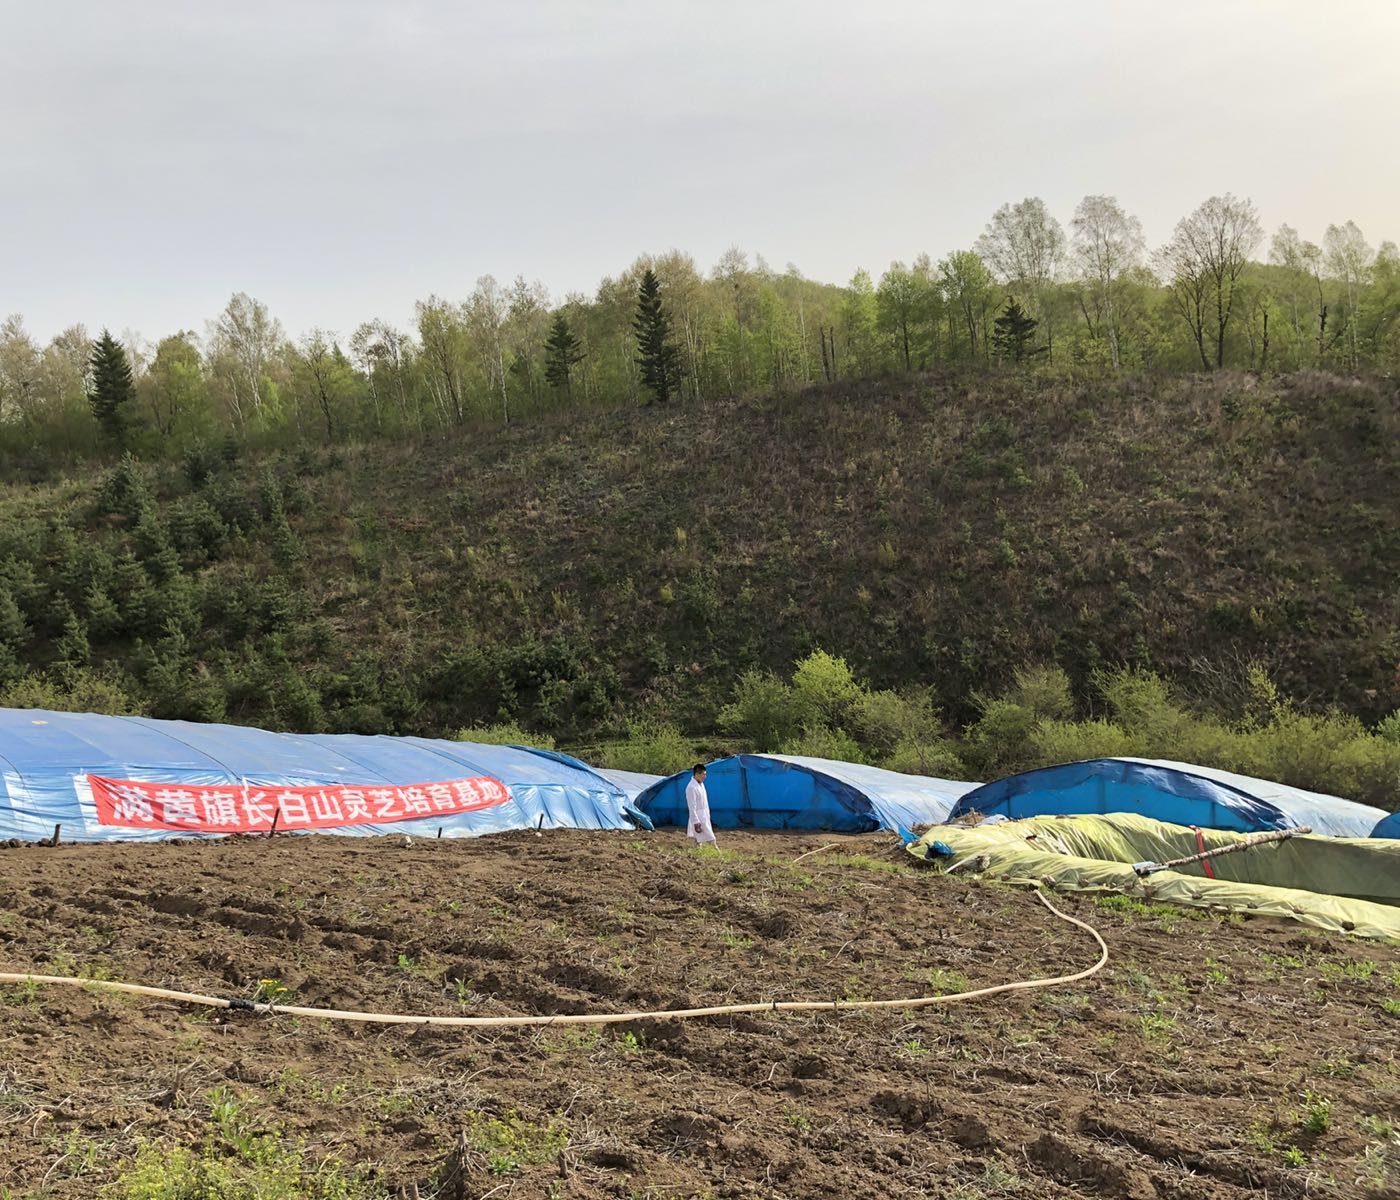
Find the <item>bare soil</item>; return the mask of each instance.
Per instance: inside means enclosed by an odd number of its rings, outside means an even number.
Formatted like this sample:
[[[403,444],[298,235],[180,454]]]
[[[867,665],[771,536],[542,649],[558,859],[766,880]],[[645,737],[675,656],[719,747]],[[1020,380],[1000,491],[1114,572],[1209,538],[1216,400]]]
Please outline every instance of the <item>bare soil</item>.
[[[200,1009],[76,988],[0,988],[0,1196],[93,1197],[117,1177],[141,1141],[198,1145],[209,1137],[211,1094],[223,1093],[318,1156],[374,1165],[386,1195],[465,1197],[1105,1197],[1121,1200],[1400,1196],[1400,1146],[1384,1123],[1400,1121],[1400,949],[1265,920],[1233,921],[1170,909],[1131,911],[1067,896],[1065,907],[1103,930],[1113,956],[1107,969],[1081,985],[911,1012],[784,1014],[600,1027],[473,1031],[378,1027]],[[287,838],[139,846],[0,849],[0,970],[82,974],[250,998],[269,979],[307,1005],[421,1013],[564,1013],[762,1000],[909,997],[1068,971],[1094,962],[1094,944],[1017,889],[931,877],[883,837],[857,838],[789,866],[831,837],[730,834],[721,855],[693,851],[677,833],[646,837],[552,832],[456,842]],[[505,1126],[520,1134],[508,1154],[491,1137]]]

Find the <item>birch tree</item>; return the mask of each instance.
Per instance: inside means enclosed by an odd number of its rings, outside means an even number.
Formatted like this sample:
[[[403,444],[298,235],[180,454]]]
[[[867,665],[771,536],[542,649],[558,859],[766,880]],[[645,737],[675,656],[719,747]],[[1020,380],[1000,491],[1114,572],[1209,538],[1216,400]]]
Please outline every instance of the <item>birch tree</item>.
[[[1084,307],[1084,315],[1095,337],[1100,329],[1109,346],[1111,363],[1115,371],[1121,364],[1119,338],[1120,294],[1125,276],[1141,264],[1145,245],[1141,225],[1137,218],[1126,213],[1113,196],[1089,195],[1080,201],[1071,224],[1075,261],[1089,301]]]
[[[467,363],[465,330],[458,310],[448,302],[434,295],[416,305],[417,323],[424,357],[429,367],[431,388],[445,419],[459,425],[465,423],[464,380]]]
[[[509,425],[510,410],[506,379],[505,354],[505,325],[509,312],[510,298],[491,274],[478,278],[475,290],[465,306],[466,319],[470,328],[481,346],[491,380],[500,397],[503,424]]]
[[[909,269],[901,262],[894,262],[882,277],[876,292],[879,328],[891,338],[904,371],[908,372],[913,369],[913,352],[916,345],[916,330],[923,307],[925,285],[918,275]]]
[[[351,337],[350,348],[352,358],[366,379],[374,409],[376,425],[382,424],[382,405],[391,401],[397,408],[401,428],[407,429],[415,422],[409,411],[409,378],[414,346],[410,336],[387,322],[377,319],[360,325]],[[421,412],[416,405],[418,429],[422,429]]]
[[[42,368],[42,358],[39,346],[25,330],[22,317],[13,313],[0,326],[0,425],[18,420],[28,427],[33,425],[41,399],[40,384]]]
[[[1066,245],[1063,229],[1039,197],[1028,197],[1015,204],[1006,204],[997,210],[973,248],[996,277],[1029,305],[1033,317],[1045,322],[1048,316],[1047,293],[1059,276]],[[1045,330],[1053,345],[1053,331],[1047,322]]]
[[[1329,225],[1324,236],[1324,260],[1329,274],[1339,284],[1345,303],[1343,334],[1346,340],[1349,364],[1354,370],[1360,363],[1357,312],[1361,295],[1368,284],[1375,253],[1354,221],[1348,220],[1343,226]]]
[[[266,305],[242,292],[233,295],[224,311],[210,325],[210,340],[216,362],[216,372],[223,377],[235,422],[241,426],[260,413],[268,397],[268,365],[286,340],[280,322],[271,317]]]

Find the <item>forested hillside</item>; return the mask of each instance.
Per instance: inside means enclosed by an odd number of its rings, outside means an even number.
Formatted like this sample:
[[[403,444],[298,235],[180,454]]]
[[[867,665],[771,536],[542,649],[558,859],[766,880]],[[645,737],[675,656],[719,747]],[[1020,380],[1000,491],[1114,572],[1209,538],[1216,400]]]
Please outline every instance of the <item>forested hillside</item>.
[[[1233,704],[1247,662],[1258,661],[1285,693],[1318,710],[1335,704],[1373,723],[1400,704],[1400,390],[1392,379],[1306,372],[1263,377],[1225,372],[1168,379],[1128,376],[1074,384],[1009,370],[924,374],[877,382],[821,384],[762,397],[558,415],[515,426],[285,452],[196,451],[173,463],[122,463],[4,490],[0,508],[0,701],[59,704],[302,729],[447,733],[473,723],[514,720],[578,746],[621,733],[630,719],[668,720],[705,735],[746,669],[782,670],[817,647],[842,656],[875,687],[927,686],[954,727],[974,715],[974,693],[997,690],[1028,663],[1063,665],[1084,702],[1095,667],[1125,663],[1159,670],[1204,704]]]
[[[643,256],[586,295],[552,296],[543,282],[482,277],[465,298],[432,295],[417,304],[411,330],[370,314],[356,329],[287,331],[267,305],[241,292],[196,331],[125,331],[121,312],[107,321],[120,336],[74,326],[41,343],[15,314],[0,324],[0,468],[30,478],[86,460],[110,461],[125,451],[166,460],[226,442],[262,449],[332,446],[498,426],[672,399],[703,401],[947,367],[1015,365],[1068,382],[1124,371],[1160,375],[1215,369],[1385,371],[1400,369],[1400,252],[1390,240],[1374,244],[1351,220],[1330,225],[1311,242],[1285,224],[1267,238],[1252,202],[1228,195],[1211,197],[1179,222],[1168,242],[1149,251],[1138,221],[1110,196],[1085,196],[1065,225],[1035,196],[997,209],[973,247],[857,272],[845,286],[814,282],[790,264],[782,271],[732,248],[707,272],[683,252]],[[649,318],[638,307],[648,271],[656,281]],[[660,375],[647,363],[660,353],[668,365]]]
[[[1306,712],[1335,708],[1372,725],[1400,707],[1400,252],[1347,222],[1328,226],[1317,244],[1283,225],[1266,244],[1253,203],[1210,197],[1150,254],[1133,216],[1109,196],[1085,196],[1066,227],[1034,196],[996,210],[974,248],[858,274],[843,288],[776,271],[734,249],[704,274],[686,254],[642,257],[587,298],[484,277],[465,301],[430,297],[411,332],[368,320],[346,338],[321,329],[291,339],[265,305],[241,293],[205,329],[147,340],[74,327],[41,346],[15,316],[0,327],[0,700],[303,729],[448,733],[472,725],[595,749],[631,731],[639,766],[683,761],[695,747],[681,734],[990,773],[1039,743],[1015,722],[998,734],[971,724],[1004,688],[1042,697],[1009,704],[1039,721],[1110,712],[1117,730],[1084,744],[1131,745],[1166,754],[1195,742],[1122,713],[1134,685],[1113,668],[1171,679],[1172,701],[1234,722],[1273,687]],[[884,718],[839,704],[795,718],[775,676],[818,651],[840,657],[838,689],[901,690]],[[1292,768],[1274,724],[1274,749],[1259,757],[1204,743],[1201,757],[1326,783],[1334,767]],[[1396,789],[1389,766],[1363,784],[1369,795]]]

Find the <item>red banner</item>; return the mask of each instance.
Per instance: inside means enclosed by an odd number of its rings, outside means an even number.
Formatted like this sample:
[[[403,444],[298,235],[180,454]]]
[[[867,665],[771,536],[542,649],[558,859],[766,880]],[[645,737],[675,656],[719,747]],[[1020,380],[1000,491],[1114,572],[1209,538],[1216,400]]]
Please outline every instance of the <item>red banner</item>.
[[[504,784],[490,776],[404,786],[363,786],[277,787],[177,784],[119,780],[87,775],[101,825],[219,833],[253,833],[271,830],[275,816],[277,830],[322,829],[348,825],[386,823],[457,814],[497,806],[511,798]]]

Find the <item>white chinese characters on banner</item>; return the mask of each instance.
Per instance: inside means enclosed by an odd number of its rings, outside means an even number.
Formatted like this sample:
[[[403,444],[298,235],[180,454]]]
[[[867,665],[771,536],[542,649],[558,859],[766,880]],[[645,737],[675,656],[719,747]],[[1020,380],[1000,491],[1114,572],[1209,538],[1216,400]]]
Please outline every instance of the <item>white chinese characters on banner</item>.
[[[152,783],[87,775],[101,825],[199,832],[234,833],[266,832],[274,827],[289,830],[386,823],[474,811],[503,804],[511,798],[503,782],[487,776],[402,786],[240,787]]]

